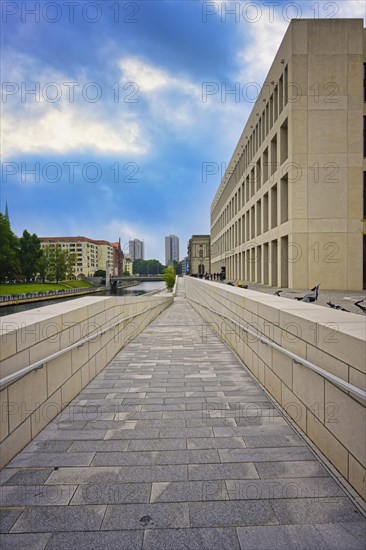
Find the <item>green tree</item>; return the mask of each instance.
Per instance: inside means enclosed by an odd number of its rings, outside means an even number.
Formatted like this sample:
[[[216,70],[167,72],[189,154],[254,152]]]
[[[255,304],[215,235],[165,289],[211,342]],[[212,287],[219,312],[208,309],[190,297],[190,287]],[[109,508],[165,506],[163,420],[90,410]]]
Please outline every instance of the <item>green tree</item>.
[[[167,290],[171,292],[175,284],[176,274],[173,266],[169,266],[164,269],[162,277],[166,284]]]
[[[51,281],[55,281],[57,283],[62,280],[65,280],[66,275],[68,271],[68,265],[70,253],[69,254],[68,250],[63,250],[60,244],[54,245],[49,245],[49,258],[48,277]]]
[[[174,259],[172,265],[177,275],[181,275],[182,273],[182,268],[181,263],[180,263],[175,260]]]
[[[25,229],[22,236],[19,240],[18,258],[20,263],[21,271],[27,282],[34,278],[39,270],[38,263],[42,255],[40,241],[37,235],[33,233],[32,235]]]
[[[44,284],[48,276],[49,267],[50,263],[50,251],[48,246],[41,249],[41,255],[39,260],[38,261],[38,271],[39,275],[41,278]]]
[[[18,275],[19,267],[16,260],[17,256],[18,243],[18,239],[11,230],[9,222],[4,215],[0,213],[0,281],[4,281],[15,278]]]
[[[75,276],[74,272],[74,268],[76,261],[76,254],[74,253],[68,252],[66,260],[67,266],[67,276],[68,280],[71,280],[76,277]]]
[[[94,277],[106,277],[106,271],[104,270],[98,270],[94,273]]]
[[[164,268],[160,262],[157,259],[143,260],[140,259],[133,262],[133,273],[137,273],[141,275],[154,275],[161,274]]]

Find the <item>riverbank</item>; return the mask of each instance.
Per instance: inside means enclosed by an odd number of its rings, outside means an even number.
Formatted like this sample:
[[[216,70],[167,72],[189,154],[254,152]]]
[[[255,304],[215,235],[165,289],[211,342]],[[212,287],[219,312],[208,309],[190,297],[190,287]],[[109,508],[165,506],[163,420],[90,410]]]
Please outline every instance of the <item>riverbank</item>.
[[[0,308],[12,305],[19,305],[28,303],[45,301],[57,299],[62,299],[70,296],[74,297],[103,292],[111,289],[104,286],[97,288],[93,287],[75,288],[37,292],[31,292],[20,294],[16,294],[0,296]],[[125,288],[138,285],[138,281],[134,280],[129,282],[118,288]]]

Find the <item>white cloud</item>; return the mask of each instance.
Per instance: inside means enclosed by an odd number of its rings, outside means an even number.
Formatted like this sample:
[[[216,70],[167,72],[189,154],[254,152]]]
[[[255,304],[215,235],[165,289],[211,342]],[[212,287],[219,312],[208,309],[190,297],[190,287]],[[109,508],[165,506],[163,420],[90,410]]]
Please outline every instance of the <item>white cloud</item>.
[[[243,86],[251,81],[261,85],[271,65],[288,26],[289,23],[280,18],[273,21],[267,16],[260,19],[257,23],[249,25],[245,38],[246,45],[237,54],[237,59],[240,67],[239,76],[239,80]]]
[[[338,18],[363,18],[365,21],[366,13],[365,4],[364,0],[342,0],[340,1],[331,3],[337,7],[337,11],[336,16]]]
[[[44,106],[38,105],[38,109],[23,107],[21,115],[14,113],[3,113],[3,130],[2,151],[5,158],[21,153],[35,153],[56,152],[61,154],[66,152],[92,150],[102,153],[120,153],[143,154],[147,149],[142,138],[140,128],[137,122],[124,119],[104,120],[92,119],[75,106],[70,104],[61,109],[57,109],[52,106]]]
[[[147,63],[136,57],[127,57],[120,60],[118,64],[122,72],[122,83],[127,81],[136,83],[142,93],[157,91],[163,89],[173,89],[178,90],[194,98],[200,97],[200,88],[189,80],[185,78],[171,75],[170,73],[156,66]]]
[[[10,92],[3,100],[2,109],[2,156],[7,158],[24,153],[41,153],[54,152],[59,153],[91,151],[103,154],[111,153],[141,155],[150,148],[143,131],[143,127],[136,115],[118,106],[117,115],[112,117],[108,109],[109,105],[108,100],[112,100],[112,93],[109,98],[102,95],[100,101],[93,103],[87,100],[90,96],[83,94],[83,86],[89,81],[83,74],[76,78],[71,78],[46,67],[40,67],[33,58],[10,52],[4,72],[8,91],[17,89],[12,96]],[[25,94],[25,90],[37,89],[36,95]],[[70,85],[64,85],[75,81],[74,93],[70,92]],[[56,89],[60,93],[56,101],[51,100],[57,96]],[[50,83],[56,84],[53,88]]]
[[[197,123],[197,113],[193,110],[198,106],[202,107],[202,98],[201,85],[196,84],[186,78],[173,75],[167,71],[146,62],[136,57],[128,57],[120,60],[118,64],[122,73],[121,78],[121,82],[125,83],[132,82],[138,86],[140,97],[146,101],[153,119],[157,119],[160,125],[162,122],[168,124],[170,128],[182,128],[191,126]]]

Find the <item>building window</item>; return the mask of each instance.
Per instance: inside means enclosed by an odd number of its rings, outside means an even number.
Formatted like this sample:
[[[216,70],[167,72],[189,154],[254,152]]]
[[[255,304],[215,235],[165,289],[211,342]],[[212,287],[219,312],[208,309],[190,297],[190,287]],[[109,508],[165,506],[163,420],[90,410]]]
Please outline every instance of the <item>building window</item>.
[[[282,164],[287,160],[288,156],[288,125],[287,118],[286,120],[283,124],[280,129],[280,164]]]

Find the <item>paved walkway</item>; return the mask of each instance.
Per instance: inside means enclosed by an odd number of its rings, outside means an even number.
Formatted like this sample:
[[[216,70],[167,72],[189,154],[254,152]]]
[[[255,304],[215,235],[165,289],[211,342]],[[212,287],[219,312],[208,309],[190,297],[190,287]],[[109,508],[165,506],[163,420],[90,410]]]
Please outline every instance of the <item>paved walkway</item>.
[[[51,549],[166,550],[271,550],[275,549],[330,550],[365,549],[364,526],[361,515],[326,470],[278,412],[231,352],[211,331],[183,298],[181,285],[177,300],[138,337],[118,354],[105,370],[79,395],[76,400],[1,472],[2,518],[2,549]]]

